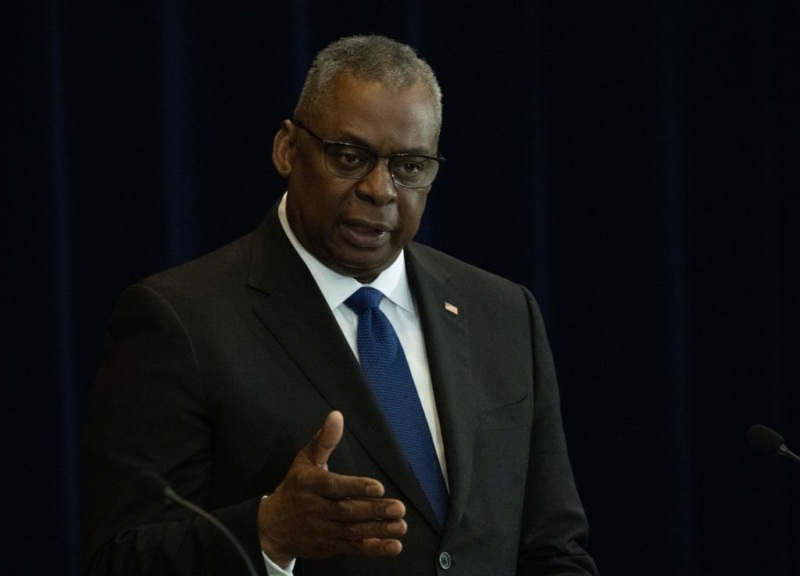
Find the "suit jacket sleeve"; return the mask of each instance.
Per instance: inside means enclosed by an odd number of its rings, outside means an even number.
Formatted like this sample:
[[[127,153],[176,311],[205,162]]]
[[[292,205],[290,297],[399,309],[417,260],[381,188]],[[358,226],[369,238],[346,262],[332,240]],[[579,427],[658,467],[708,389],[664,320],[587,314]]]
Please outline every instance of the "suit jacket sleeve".
[[[86,573],[109,575],[246,573],[245,565],[231,544],[212,525],[175,506],[168,506],[136,477],[140,470],[150,468],[166,476],[178,493],[200,505],[206,507],[213,446],[212,411],[206,401],[193,345],[172,306],[151,288],[139,284],[126,291],[114,311],[101,362],[90,399],[86,435]],[[256,519],[259,497],[252,497],[211,511],[238,536],[257,568],[266,575],[257,535]]]
[[[553,360],[540,311],[532,295],[523,287],[528,303],[533,341],[534,389],[534,412],[531,436],[531,446],[517,574],[521,576],[598,574],[592,558],[585,551],[588,528],[583,508],[579,498],[569,460],[562,424],[558,388]]]

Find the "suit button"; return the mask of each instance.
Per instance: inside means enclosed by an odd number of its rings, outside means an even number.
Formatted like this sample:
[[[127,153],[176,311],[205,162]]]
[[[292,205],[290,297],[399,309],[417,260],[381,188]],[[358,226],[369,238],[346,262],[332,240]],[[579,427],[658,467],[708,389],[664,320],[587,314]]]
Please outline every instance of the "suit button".
[[[452,563],[450,555],[446,552],[441,552],[438,559],[440,567],[444,570],[450,569]]]

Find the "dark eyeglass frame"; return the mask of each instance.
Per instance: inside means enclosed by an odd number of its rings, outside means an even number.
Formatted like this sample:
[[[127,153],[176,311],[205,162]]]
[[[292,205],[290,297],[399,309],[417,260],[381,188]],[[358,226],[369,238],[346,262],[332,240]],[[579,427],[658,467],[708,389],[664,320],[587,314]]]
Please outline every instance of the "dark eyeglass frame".
[[[328,140],[321,137],[316,134],[300,121],[296,119],[291,119],[292,123],[306,132],[322,144],[325,158],[325,166],[327,171],[335,176],[342,178],[356,180],[360,180],[366,177],[374,168],[378,159],[388,159],[388,164],[389,172],[395,185],[406,188],[415,189],[427,188],[435,181],[439,169],[446,159],[437,152],[437,156],[430,156],[421,154],[409,153],[400,153],[388,155],[381,155],[375,150],[365,146],[348,142]],[[373,156],[375,160],[372,165],[366,173],[360,176],[350,176],[335,172],[328,166],[328,150],[331,146],[343,146],[363,151]],[[399,181],[395,173],[393,166],[395,160],[409,159],[407,158],[419,158],[436,162],[438,165],[430,183],[418,186],[405,184]]]

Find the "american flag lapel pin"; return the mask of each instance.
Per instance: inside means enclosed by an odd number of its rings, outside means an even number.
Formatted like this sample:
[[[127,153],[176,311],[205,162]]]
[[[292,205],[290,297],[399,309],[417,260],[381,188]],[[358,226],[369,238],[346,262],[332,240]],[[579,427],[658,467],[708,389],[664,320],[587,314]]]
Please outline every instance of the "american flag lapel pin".
[[[458,307],[448,302],[445,302],[444,307],[447,311],[455,315],[458,315],[459,313]]]

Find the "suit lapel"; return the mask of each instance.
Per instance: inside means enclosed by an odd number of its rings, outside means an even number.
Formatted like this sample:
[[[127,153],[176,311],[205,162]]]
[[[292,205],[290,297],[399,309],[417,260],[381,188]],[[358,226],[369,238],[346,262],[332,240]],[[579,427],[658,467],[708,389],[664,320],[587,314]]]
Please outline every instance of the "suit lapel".
[[[415,507],[436,527],[436,522],[431,508],[409,465],[396,457],[400,450],[368,386],[364,381],[358,363],[308,269],[297,254],[281,228],[276,209],[273,209],[253,237],[251,264],[248,285],[260,292],[253,309],[264,326],[280,344],[299,369],[331,407],[344,413],[346,428]]]
[[[447,526],[455,526],[463,513],[469,493],[473,464],[477,417],[477,408],[474,401],[467,321],[469,312],[469,304],[457,286],[452,285],[447,274],[430,258],[412,243],[406,247],[406,258],[412,290],[415,294],[421,318],[432,381],[445,448],[451,503]]]

